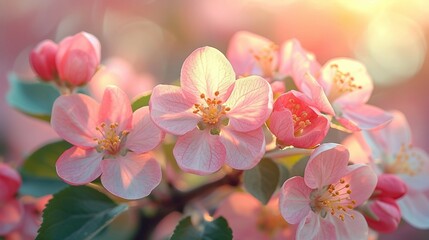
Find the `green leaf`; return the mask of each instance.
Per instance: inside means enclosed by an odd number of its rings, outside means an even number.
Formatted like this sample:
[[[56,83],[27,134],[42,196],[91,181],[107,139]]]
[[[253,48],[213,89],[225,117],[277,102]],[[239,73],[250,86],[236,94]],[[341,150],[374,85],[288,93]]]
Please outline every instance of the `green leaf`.
[[[267,204],[275,190],[278,184],[280,174],[278,166],[272,160],[267,158],[263,158],[258,165],[251,169],[244,172],[244,186],[249,193],[259,200],[262,204]]]
[[[132,108],[133,112],[140,108],[144,107],[149,105],[149,101],[151,96],[151,91],[144,93],[143,95],[136,98],[132,103]]]
[[[280,186],[281,187],[285,181],[291,177],[290,173],[287,167],[282,164],[278,163],[277,164],[279,171],[279,179],[278,186]]]
[[[125,204],[118,205],[106,196],[96,190],[86,186],[72,187],[71,186],[54,195],[47,205],[43,213],[43,221],[36,240],[49,240],[54,239],[73,240],[90,239],[94,237],[121,213],[129,207]]]
[[[49,122],[51,114],[52,106],[56,98],[60,96],[59,92],[53,85],[42,82],[29,82],[20,80],[16,74],[9,74],[8,76],[10,88],[6,96],[7,101],[11,106],[24,113],[28,115],[39,119],[44,120]]]
[[[21,171],[22,183],[21,188],[20,186],[19,193],[22,195],[30,195],[36,197],[41,197],[47,195],[56,193],[61,190],[68,186],[66,183],[59,179],[55,179],[30,175],[23,171]]]
[[[28,174],[34,176],[50,178],[58,179],[56,171],[55,164],[57,160],[64,151],[72,147],[72,145],[65,141],[60,141],[48,144],[40,148],[31,154],[25,161],[23,165],[22,170]]]
[[[225,218],[220,217],[212,221],[203,221],[199,227],[192,226],[191,217],[188,216],[180,221],[176,227],[172,236],[169,240],[232,240],[232,231],[227,222]]]

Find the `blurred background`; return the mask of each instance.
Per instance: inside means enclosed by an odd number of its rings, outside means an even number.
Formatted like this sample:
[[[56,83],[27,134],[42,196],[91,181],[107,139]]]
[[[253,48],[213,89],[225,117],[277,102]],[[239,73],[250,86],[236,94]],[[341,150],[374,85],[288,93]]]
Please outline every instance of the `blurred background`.
[[[429,97],[429,61],[428,57],[429,23],[429,1],[425,0],[254,0],[105,0],[26,0],[12,1],[0,0],[0,158],[14,165],[19,165],[24,156],[45,143],[54,140],[56,136],[47,123],[30,118],[9,107],[4,97],[8,89],[7,73],[15,72],[23,78],[31,79],[33,75],[29,66],[28,57],[30,50],[44,39],[51,39],[57,42],[66,36],[82,31],[90,32],[100,39],[102,50],[102,61],[110,70],[100,81],[114,81],[107,76],[115,73],[123,79],[122,85],[131,97],[142,91],[149,90],[158,83],[172,82],[178,79],[183,61],[195,48],[210,45],[225,53],[231,36],[238,30],[247,30],[263,36],[279,44],[291,38],[297,38],[306,49],[314,53],[321,64],[334,57],[352,57],[364,62],[375,82],[375,90],[369,103],[388,110],[396,109],[405,113],[412,128],[415,145],[429,151]],[[429,232],[415,230],[403,224],[397,233],[383,239],[402,239],[413,235],[412,239],[427,239]],[[91,87],[95,96],[99,94],[96,82]]]

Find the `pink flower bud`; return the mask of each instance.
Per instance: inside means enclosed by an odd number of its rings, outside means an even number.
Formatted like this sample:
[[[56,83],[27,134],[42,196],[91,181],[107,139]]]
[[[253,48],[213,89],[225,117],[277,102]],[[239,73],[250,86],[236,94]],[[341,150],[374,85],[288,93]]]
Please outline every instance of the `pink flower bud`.
[[[269,127],[271,131],[277,138],[277,143],[282,146],[293,146],[303,148],[310,148],[320,144],[326,135],[329,128],[329,121],[315,108],[311,107],[311,101],[304,94],[292,90],[280,96],[274,104],[273,111],[269,120]]]
[[[389,198],[396,199],[400,198],[407,193],[407,187],[405,183],[400,178],[395,175],[391,174],[383,174],[379,176],[378,177],[378,182],[375,190],[375,194],[378,194],[377,197],[384,198]]]
[[[57,69],[55,61],[56,54],[58,49],[58,45],[50,40],[45,40],[40,43],[31,51],[29,61],[30,59],[30,64],[33,69],[42,80],[49,81],[54,79],[57,75]]]
[[[3,163],[0,163],[0,206],[2,202],[14,197],[18,190],[21,184],[21,178],[17,171],[7,165]]]
[[[385,233],[392,232],[396,230],[401,220],[401,212],[399,207],[395,200],[390,198],[380,198],[369,202],[368,204],[369,209],[372,213],[377,219],[372,218],[365,215],[368,225],[373,229],[380,232]]]
[[[90,81],[100,63],[100,43],[96,37],[86,32],[82,32],[64,39],[59,43],[58,52],[56,58],[56,63],[60,79],[65,82],[75,86],[80,86]]]

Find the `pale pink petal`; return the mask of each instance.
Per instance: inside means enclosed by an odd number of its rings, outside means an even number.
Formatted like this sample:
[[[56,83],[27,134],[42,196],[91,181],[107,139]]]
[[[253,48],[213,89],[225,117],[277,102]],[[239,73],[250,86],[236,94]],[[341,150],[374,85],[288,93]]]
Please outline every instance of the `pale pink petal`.
[[[131,128],[132,118],[132,113],[131,104],[126,93],[119,88],[115,86],[108,86],[105,90],[100,106],[99,117],[99,122],[109,124],[114,123],[118,123],[118,130],[122,131],[123,130]]]
[[[333,105],[337,105],[342,107],[360,105],[366,103],[370,98],[373,88],[373,83],[364,65],[356,60],[345,58],[337,58],[329,61],[322,67],[319,82],[325,90],[325,92],[329,100]],[[350,85],[355,85],[351,91],[341,89],[347,88],[348,89]],[[344,76],[343,81],[345,82],[340,82],[339,77]],[[348,77],[344,75],[349,74]]]
[[[349,154],[347,149],[343,146],[338,144],[331,143],[327,143],[319,146],[312,154],[309,160],[305,169],[304,178],[305,182],[307,186],[313,189],[320,189],[323,187],[336,182],[342,177],[344,176],[347,171],[347,166],[349,158]]]
[[[347,167],[348,174],[342,177],[350,186],[351,193],[350,198],[356,202],[355,206],[358,206],[370,198],[377,184],[377,176],[373,170],[369,166],[360,164],[355,164]]]
[[[14,198],[10,198],[10,199],[0,202],[0,236],[3,236],[9,233],[15,229],[19,224],[22,218],[23,212],[23,207],[19,201]]]
[[[335,228],[332,223],[324,219],[312,212],[310,212],[306,217],[306,218],[301,221],[298,227],[297,231],[296,240],[336,240]]]
[[[411,225],[416,228],[423,229],[429,229],[429,191],[424,192],[415,190],[413,189],[409,189],[406,195],[397,201],[400,207],[403,219]]]
[[[336,118],[344,127],[352,131],[364,130],[368,130],[372,129],[381,128],[387,125],[392,119],[392,115],[389,113],[377,107],[370,105],[362,104],[362,105],[344,108],[340,109],[341,113],[338,114]]]
[[[155,240],[163,240],[170,239],[179,221],[183,218],[182,213],[175,211],[170,213],[161,220],[156,226],[151,235],[150,239]],[[229,223],[228,221],[229,226],[231,226]]]
[[[137,153],[142,153],[147,152],[153,149],[160,144],[163,139],[165,134],[154,124],[150,117],[149,107],[144,107],[135,111],[133,115],[132,129],[126,138],[125,148],[127,148]]]
[[[279,95],[285,92],[286,91],[286,87],[284,82],[282,81],[274,81],[270,83],[271,87],[273,92],[274,98]]]
[[[254,130],[260,127],[267,119],[271,113],[273,102],[273,94],[270,86],[263,78],[256,76],[249,76],[251,77],[242,78],[237,80],[234,89],[225,104],[225,105],[231,109],[227,114],[230,126],[235,130],[244,132]]]
[[[248,194],[243,192],[237,192],[232,194],[219,204],[214,216],[216,218],[221,216],[225,218],[228,222],[228,224],[231,228],[233,233],[233,239],[249,239],[250,236],[255,239],[268,240],[268,236],[263,231],[258,228],[258,221],[261,216],[261,205],[255,198]]]
[[[262,128],[257,129],[249,132],[240,132],[227,128],[222,128],[220,135],[220,140],[224,147],[226,152],[225,160],[226,164],[235,169],[246,170],[254,167],[260,161],[262,157],[265,152],[265,136]]]
[[[405,161],[407,165],[404,173],[400,171],[397,174],[408,186],[410,188],[421,191],[429,191],[429,157],[425,151],[416,147],[414,147],[404,154],[408,154],[403,158],[408,157]]]
[[[348,210],[349,214],[353,215],[354,219],[350,218],[352,217],[345,216],[344,221],[340,220],[338,217],[328,214],[327,221],[329,221],[335,226],[336,238],[337,239],[358,240],[367,239],[369,230],[368,225],[365,219],[361,213],[354,210]]]
[[[98,39],[93,35],[89,33],[85,32],[81,32],[82,35],[91,43],[92,47],[95,52],[95,55],[98,62],[100,62],[101,58],[101,45]]]
[[[10,198],[14,197],[18,190],[21,185],[21,178],[17,171],[4,163],[0,162],[0,190],[1,188],[0,195],[0,206],[2,201],[8,200]]]
[[[373,165],[375,166],[370,156],[371,155],[371,151],[370,147],[366,144],[361,133],[362,132],[356,132],[345,139],[342,143],[349,151],[350,155],[350,161],[353,163],[357,163]]]
[[[255,57],[259,54],[265,54],[269,53],[272,58],[271,68],[273,71],[277,64],[277,51],[267,52],[270,50],[275,46],[273,42],[261,36],[245,31],[239,31],[231,38],[226,55],[230,61],[234,69],[237,76],[241,76],[258,75],[263,76],[264,74],[259,64]]]
[[[173,151],[174,156],[180,168],[187,172],[201,175],[205,175],[213,173],[219,170],[224,163],[226,154],[225,148],[219,139],[219,135],[212,135],[206,130],[202,131],[196,128],[193,131],[189,132],[184,135],[179,137]]]
[[[296,224],[302,221],[305,221],[305,217],[308,215],[311,210],[310,205],[310,195],[313,190],[306,185],[303,177],[297,176],[289,179],[284,183],[281,189],[280,196],[279,204],[280,210],[282,215],[288,223],[292,224]]]
[[[313,101],[315,107],[320,111],[334,116],[335,112],[325,93],[323,89],[311,74],[304,74],[304,76],[302,77],[298,77],[294,78],[295,83],[298,89],[302,92]]]
[[[194,109],[194,103],[187,100],[179,87],[167,85],[158,85],[153,89],[149,105],[152,121],[166,132],[176,135],[182,135],[196,128],[198,121],[202,118],[198,115],[193,113]]]
[[[84,149],[76,147],[72,147],[64,152],[59,158],[56,163],[56,168],[58,176],[62,179],[69,184],[74,185],[81,185],[86,184],[94,180],[99,177],[101,173],[101,169],[100,165],[103,157],[102,153],[97,152],[96,148],[90,149]]]
[[[101,135],[96,129],[98,122],[98,118],[99,104],[89,96],[80,94],[67,95],[69,96],[63,95],[56,99],[53,105],[51,120],[51,125],[58,135],[67,141],[74,145],[82,147],[95,147],[98,143],[93,139],[101,137]]]
[[[154,188],[158,186],[161,180],[162,176],[160,164],[155,160],[151,154],[139,154],[129,153],[125,156],[120,156],[113,159],[103,159],[101,166],[102,170],[101,181],[103,185],[108,191],[117,196],[127,199],[139,199],[148,196]]]
[[[180,79],[183,92],[189,100],[195,103],[200,100],[200,95],[204,93],[207,98],[215,98],[215,92],[218,91],[220,95],[216,98],[223,101],[227,99],[234,85],[235,79],[235,74],[231,65],[224,55],[217,49],[210,47],[203,47],[196,50],[189,55],[183,64]]]

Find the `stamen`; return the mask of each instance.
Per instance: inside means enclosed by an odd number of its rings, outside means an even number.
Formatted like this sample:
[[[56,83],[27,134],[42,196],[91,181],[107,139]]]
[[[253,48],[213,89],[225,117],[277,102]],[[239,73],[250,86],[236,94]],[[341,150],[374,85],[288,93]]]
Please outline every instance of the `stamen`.
[[[269,44],[269,45],[261,49],[260,51],[256,52],[252,50],[251,49],[251,53],[259,66],[262,72],[263,77],[267,77],[269,78],[273,76],[274,74],[274,69],[275,71],[273,64],[275,54],[276,55],[278,48],[278,46],[274,44]]]
[[[195,111],[194,109],[193,113],[201,116],[202,123],[197,126],[201,126],[201,130],[206,128],[208,126],[213,134],[215,133],[219,134],[220,130],[218,124],[223,119],[227,112],[231,110],[229,107],[222,105],[222,100],[216,99],[220,95],[219,91],[214,92],[215,98],[211,99],[212,98],[206,98],[205,94],[203,93],[200,94],[200,98],[204,100],[204,102],[200,104],[194,104]]]
[[[334,72],[333,77],[333,83],[328,97],[331,102],[333,101],[345,93],[349,93],[358,90],[362,89],[362,86],[358,85],[354,82],[354,77],[348,72],[344,72],[340,71],[339,67],[337,64],[333,64],[330,66],[332,71]]]
[[[386,167],[385,172],[389,173],[400,174],[406,174],[410,176],[414,176],[420,173],[423,169],[424,163],[424,159],[419,155],[415,152],[412,151],[412,146],[408,145],[402,144],[400,149],[396,156],[395,161]]]
[[[100,132],[102,136],[102,138],[94,138],[94,141],[96,141],[98,145],[97,148],[100,151],[105,151],[110,154],[114,155],[118,153],[120,149],[121,143],[124,139],[129,133],[129,131],[125,130],[124,130],[119,133],[117,133],[117,129],[119,125],[118,123],[111,123],[107,128],[105,123],[103,122],[98,127],[97,125],[96,130]]]
[[[286,108],[287,108],[291,111],[292,115],[292,119],[294,124],[294,134],[295,136],[299,136],[303,133],[305,128],[311,125],[310,117],[308,112],[299,104],[301,103],[296,103],[295,99],[289,99],[287,105],[286,103]]]

